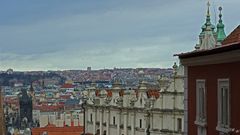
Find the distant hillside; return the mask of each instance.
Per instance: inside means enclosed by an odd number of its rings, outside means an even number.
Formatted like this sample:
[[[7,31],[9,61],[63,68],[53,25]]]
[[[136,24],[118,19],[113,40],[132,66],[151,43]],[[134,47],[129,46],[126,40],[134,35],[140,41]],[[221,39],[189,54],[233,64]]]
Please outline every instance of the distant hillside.
[[[55,73],[51,73],[37,74],[27,74],[23,72],[17,72],[12,74],[2,73],[0,75],[0,85],[3,86],[12,86],[15,84],[13,83],[19,82],[23,83],[25,85],[30,85],[31,83],[31,82],[43,79],[47,79],[56,78],[61,82],[59,83],[63,83],[65,80],[65,78],[64,78],[59,75]]]

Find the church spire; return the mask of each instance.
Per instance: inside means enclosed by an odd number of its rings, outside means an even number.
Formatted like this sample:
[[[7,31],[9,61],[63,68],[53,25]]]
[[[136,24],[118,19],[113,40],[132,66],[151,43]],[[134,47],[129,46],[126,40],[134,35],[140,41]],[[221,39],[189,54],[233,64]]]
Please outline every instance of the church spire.
[[[208,1],[207,5],[208,7],[207,12],[207,16],[206,23],[211,23],[210,20],[210,2]]]
[[[30,87],[30,92],[34,92],[33,83],[32,81]]]
[[[216,41],[214,35],[214,30],[215,26],[211,24],[210,13],[210,3],[208,0],[207,7],[208,5],[207,13],[206,24],[205,22],[206,28],[204,34],[204,36],[202,40],[202,44],[200,45],[200,49],[210,49],[215,47],[216,43]]]
[[[221,45],[221,43],[226,37],[226,35],[224,29],[224,25],[222,19],[222,7],[219,7],[219,12],[220,10],[219,16],[219,20],[217,26],[217,45]]]
[[[199,45],[198,43],[195,47],[197,50],[202,49],[209,49],[215,47],[216,43],[216,39],[215,38],[216,34],[214,30],[215,28],[216,27],[212,24],[211,24],[210,7],[210,3],[208,0],[207,7],[206,21],[205,23],[202,27],[202,31],[199,36]]]
[[[211,26],[208,28],[211,28],[213,32],[215,28],[215,26],[211,24],[211,20],[210,9],[210,3],[208,0],[207,6],[207,10],[206,21],[205,25],[207,29],[207,26]]]

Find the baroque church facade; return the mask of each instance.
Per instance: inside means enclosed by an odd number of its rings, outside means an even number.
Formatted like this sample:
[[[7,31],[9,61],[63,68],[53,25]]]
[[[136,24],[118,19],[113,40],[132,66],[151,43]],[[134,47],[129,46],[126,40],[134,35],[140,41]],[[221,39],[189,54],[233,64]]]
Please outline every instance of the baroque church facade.
[[[150,87],[144,80],[140,83],[137,89],[127,89],[123,88],[119,82],[116,80],[111,89],[100,89],[93,87],[88,89],[83,92],[83,96],[86,100],[85,109],[85,133],[91,134],[104,135],[147,135],[145,134],[157,135],[172,134],[179,135],[183,134],[184,112],[183,108],[184,108],[183,84],[184,86],[183,77],[183,67],[175,65],[173,66],[174,72],[173,78],[169,79],[163,77],[163,78],[159,80],[159,87]]]

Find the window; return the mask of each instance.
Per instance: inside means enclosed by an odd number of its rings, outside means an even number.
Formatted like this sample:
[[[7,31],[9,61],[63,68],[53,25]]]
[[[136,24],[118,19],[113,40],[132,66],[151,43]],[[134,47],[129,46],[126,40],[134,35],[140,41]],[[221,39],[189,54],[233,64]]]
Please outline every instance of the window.
[[[180,132],[182,131],[182,120],[183,119],[179,118],[177,120],[177,131]]]
[[[90,115],[90,122],[93,122],[92,116],[92,112]]]
[[[139,128],[142,128],[142,119],[140,119],[139,122]]]
[[[73,117],[74,119],[78,119],[78,115],[74,114]]]
[[[57,114],[57,119],[61,119],[61,113],[59,111]]]
[[[49,132],[45,131],[41,134],[44,135],[48,135],[48,133]]]
[[[71,119],[71,116],[69,115],[68,114],[66,119]]]
[[[205,126],[206,122],[206,117],[207,119],[206,114],[206,93],[205,80],[197,80],[196,83],[196,119],[195,124],[202,126]]]
[[[218,79],[218,128],[226,129],[230,127],[230,94],[229,79]]]
[[[116,125],[115,117],[113,117],[113,125]]]

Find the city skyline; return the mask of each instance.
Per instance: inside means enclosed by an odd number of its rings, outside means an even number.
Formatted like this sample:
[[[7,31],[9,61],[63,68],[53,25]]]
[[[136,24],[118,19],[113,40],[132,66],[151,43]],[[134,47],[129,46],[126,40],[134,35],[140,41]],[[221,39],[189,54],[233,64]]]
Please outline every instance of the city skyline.
[[[9,68],[16,70],[54,70],[77,69],[85,69],[89,67],[96,69],[120,67],[125,68],[139,68],[144,67],[167,68],[172,66],[174,62],[179,61],[172,54],[193,50],[193,46],[198,42],[198,38],[201,28],[205,21],[206,9],[206,0],[200,0],[193,1],[189,0],[179,1],[175,0],[169,1],[165,0],[161,1],[146,1],[142,0],[124,1],[76,1],[37,1],[39,2],[19,1],[4,1],[0,6],[0,38],[0,70],[5,70]],[[213,24],[216,24],[218,17],[218,6],[223,6],[223,21],[225,25],[226,35],[239,24],[235,19],[240,17],[237,13],[240,2],[239,0],[224,1],[216,0],[211,2],[211,20]]]

